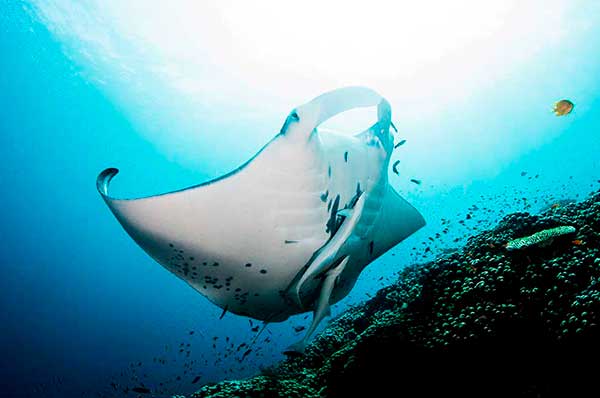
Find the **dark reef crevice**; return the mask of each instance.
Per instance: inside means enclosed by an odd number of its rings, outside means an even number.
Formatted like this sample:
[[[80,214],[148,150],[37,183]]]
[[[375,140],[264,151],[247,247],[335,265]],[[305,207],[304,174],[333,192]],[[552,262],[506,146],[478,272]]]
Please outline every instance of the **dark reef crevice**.
[[[600,351],[600,190],[584,201],[550,209],[539,215],[520,213],[508,215],[493,229],[471,237],[462,250],[426,263],[405,268],[395,283],[382,289],[370,300],[347,310],[324,330],[307,349],[306,356],[288,359],[252,378],[203,386],[193,397],[300,397],[399,396],[556,397],[597,395]],[[575,234],[558,237],[546,245],[529,247],[521,250],[507,251],[504,245],[510,240],[562,225],[576,227]]]

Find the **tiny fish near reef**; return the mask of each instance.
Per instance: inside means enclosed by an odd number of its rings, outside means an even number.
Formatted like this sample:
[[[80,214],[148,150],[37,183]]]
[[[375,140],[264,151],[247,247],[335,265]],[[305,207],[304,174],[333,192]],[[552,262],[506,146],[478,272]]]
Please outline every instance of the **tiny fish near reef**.
[[[575,228],[571,226],[561,226],[555,228],[547,229],[537,232],[530,236],[519,238],[509,241],[506,246],[506,249],[510,251],[522,249],[534,246],[542,247],[551,244],[555,238],[576,232]]]

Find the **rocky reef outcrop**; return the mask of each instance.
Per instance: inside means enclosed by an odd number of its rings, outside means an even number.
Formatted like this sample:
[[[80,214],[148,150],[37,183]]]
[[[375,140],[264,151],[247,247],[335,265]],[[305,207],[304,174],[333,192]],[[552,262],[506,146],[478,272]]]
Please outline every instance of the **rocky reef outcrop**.
[[[600,394],[600,385],[596,382],[600,366],[600,191],[584,201],[551,208],[539,215],[520,213],[508,215],[493,229],[471,237],[462,250],[426,263],[405,268],[395,283],[382,289],[369,301],[349,309],[329,325],[307,349],[305,356],[290,358],[252,378],[203,386],[193,397],[285,397],[408,396],[450,396],[505,397],[592,396]],[[516,250],[506,250],[507,242],[561,226],[573,226],[576,232],[558,235],[542,245],[526,245]]]

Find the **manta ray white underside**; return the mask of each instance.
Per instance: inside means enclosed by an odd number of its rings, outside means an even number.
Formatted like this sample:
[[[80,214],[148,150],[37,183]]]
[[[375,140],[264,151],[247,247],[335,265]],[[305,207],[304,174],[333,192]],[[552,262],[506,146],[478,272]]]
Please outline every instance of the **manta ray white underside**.
[[[102,172],[97,179],[97,188],[111,210],[126,231],[151,257],[220,307],[233,313],[269,322],[283,321],[293,314],[314,310],[313,322],[304,339],[292,348],[300,351],[323,317],[329,313],[329,306],[346,296],[365,267],[386,251],[426,224],[419,213],[388,184],[388,169],[394,140],[390,132],[391,112],[388,102],[372,90],[360,87],[347,87],[324,94],[292,111],[278,134],[249,161],[229,174],[214,180],[175,192],[137,199],[115,199],[108,194],[108,183],[119,171],[111,168]],[[368,130],[353,136],[317,129],[321,123],[339,113],[353,108],[377,106],[378,120]]]

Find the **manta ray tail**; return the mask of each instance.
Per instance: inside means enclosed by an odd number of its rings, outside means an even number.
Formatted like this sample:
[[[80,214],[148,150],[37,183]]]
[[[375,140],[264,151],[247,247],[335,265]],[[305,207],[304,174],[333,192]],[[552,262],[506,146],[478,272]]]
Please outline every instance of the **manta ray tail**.
[[[283,353],[288,356],[292,357],[296,356],[300,356],[304,355],[307,343],[307,340],[303,339],[287,347],[285,351]]]
[[[267,321],[265,321],[262,326],[261,328],[254,337],[249,345],[249,348],[253,348],[252,347],[263,332],[269,324],[269,322]]]

